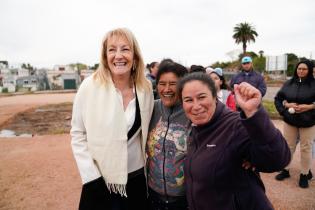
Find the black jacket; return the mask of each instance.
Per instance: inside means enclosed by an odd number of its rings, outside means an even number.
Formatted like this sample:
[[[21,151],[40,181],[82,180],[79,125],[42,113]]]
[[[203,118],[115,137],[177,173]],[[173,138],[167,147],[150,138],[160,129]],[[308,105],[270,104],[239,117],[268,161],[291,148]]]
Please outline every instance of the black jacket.
[[[315,102],[315,79],[307,79],[301,80],[295,76],[293,78],[285,82],[282,87],[276,95],[274,100],[275,106],[280,115],[282,115],[285,122],[293,126],[300,127],[310,127],[315,125],[315,109],[310,110],[302,113],[298,113],[290,114],[286,108],[284,107],[283,102],[285,100],[290,103],[305,104],[311,104]]]
[[[194,210],[237,210],[241,209],[252,210],[271,210],[273,208],[265,194],[264,186],[259,176],[258,172],[273,172],[283,169],[290,161],[290,151],[285,140],[278,129],[276,129],[270,120],[266,112],[262,107],[250,118],[245,119],[240,117],[238,113],[228,110],[222,103],[218,102],[216,110],[212,118],[207,124],[199,126],[193,127],[191,136],[189,140],[188,153],[185,162],[185,178],[187,199],[189,203],[189,209]],[[248,160],[256,167],[257,173],[242,168],[242,163],[244,159]]]

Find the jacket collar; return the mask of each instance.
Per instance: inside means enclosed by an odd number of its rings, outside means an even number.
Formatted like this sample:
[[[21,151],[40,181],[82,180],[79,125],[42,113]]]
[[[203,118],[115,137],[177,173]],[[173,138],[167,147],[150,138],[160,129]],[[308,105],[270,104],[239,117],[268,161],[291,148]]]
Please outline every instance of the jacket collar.
[[[172,107],[168,107],[164,106],[161,99],[159,99],[162,107],[165,113],[168,114],[176,112],[179,110],[182,110],[182,105],[178,100]]]
[[[242,74],[245,75],[249,75],[250,76],[254,74],[253,71],[253,69],[252,69],[248,72],[247,72],[244,70],[242,70]]]

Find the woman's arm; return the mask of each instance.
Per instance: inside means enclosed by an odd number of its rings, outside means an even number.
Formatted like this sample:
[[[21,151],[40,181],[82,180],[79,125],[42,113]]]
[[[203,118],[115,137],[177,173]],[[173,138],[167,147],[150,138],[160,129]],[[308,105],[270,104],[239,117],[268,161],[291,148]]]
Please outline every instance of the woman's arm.
[[[235,86],[235,93],[237,102],[245,113],[241,113],[241,121],[249,136],[244,138],[243,151],[245,157],[249,157],[249,161],[260,171],[271,172],[280,170],[288,164],[291,158],[290,151],[284,138],[278,129],[275,128],[268,115],[261,105],[261,94],[259,90],[247,83],[243,83]],[[244,132],[240,128],[238,132]]]
[[[274,103],[275,107],[280,115],[283,115],[286,110],[287,107],[286,106],[287,101],[286,100],[284,96],[282,91],[283,87],[277,92],[277,93],[274,99]]]
[[[315,105],[314,103],[312,104],[299,104],[295,106],[297,107],[294,107],[296,113],[300,113],[308,111],[315,109]]]
[[[243,145],[247,149],[243,148],[247,154],[245,154],[249,159],[249,160],[253,166],[255,166],[258,171],[265,172],[273,172],[278,171],[282,169],[289,164],[291,158],[291,154],[288,146],[284,138],[279,130],[275,128],[268,115],[266,111],[261,107],[260,107],[256,113],[250,118],[246,118],[243,115],[242,123],[249,136],[249,141]]]

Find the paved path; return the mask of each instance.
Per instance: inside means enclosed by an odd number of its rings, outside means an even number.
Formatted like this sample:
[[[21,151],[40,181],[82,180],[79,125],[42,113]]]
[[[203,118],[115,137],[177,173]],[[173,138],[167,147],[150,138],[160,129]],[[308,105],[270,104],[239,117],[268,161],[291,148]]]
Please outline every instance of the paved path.
[[[279,91],[280,87],[267,87],[267,91],[266,94],[263,99],[267,100],[274,101],[274,98],[277,92]]]

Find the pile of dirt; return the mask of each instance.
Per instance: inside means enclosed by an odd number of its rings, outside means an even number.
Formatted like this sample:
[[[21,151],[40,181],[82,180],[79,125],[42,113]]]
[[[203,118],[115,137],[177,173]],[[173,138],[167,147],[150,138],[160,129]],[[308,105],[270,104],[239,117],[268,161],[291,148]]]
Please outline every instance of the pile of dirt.
[[[69,133],[71,125],[70,124],[71,120],[72,108],[72,103],[62,103],[60,104],[56,104],[41,106],[36,108],[32,108],[22,113],[18,113],[12,118],[8,121],[1,125],[0,126],[0,130],[10,130],[14,131],[16,135],[26,134],[39,135],[45,135],[58,134]]]

